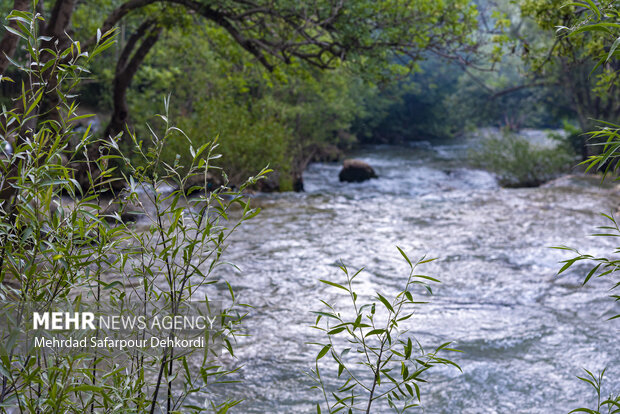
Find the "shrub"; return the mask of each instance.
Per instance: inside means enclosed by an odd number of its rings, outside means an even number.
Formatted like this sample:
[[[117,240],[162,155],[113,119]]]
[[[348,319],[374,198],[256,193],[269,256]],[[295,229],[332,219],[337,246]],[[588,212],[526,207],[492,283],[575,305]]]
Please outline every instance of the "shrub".
[[[208,410],[225,412],[239,401],[210,401],[207,385],[223,381],[234,370],[224,368],[214,347],[179,352],[173,347],[81,350],[73,352],[28,346],[30,311],[46,312],[61,306],[76,312],[90,304],[90,309],[131,312],[135,304],[154,303],[155,312],[176,316],[189,301],[222,302],[210,343],[215,339],[233,356],[232,341],[245,312],[228,284],[228,297],[206,298],[204,285],[216,282],[208,278],[219,262],[229,236],[244,222],[258,213],[240,193],[246,186],[255,183],[266,171],[242,184],[237,192],[225,185],[190,198],[184,190],[188,179],[195,175],[206,177],[216,156],[212,142],[194,149],[186,136],[187,162],[184,168],[179,162],[167,164],[162,161],[162,150],[173,133],[185,135],[170,124],[166,113],[160,117],[164,125],[162,136],[153,133],[148,147],[132,135],[134,156],[141,160],[137,168],[126,154],[120,153],[116,140],[104,140],[98,159],[84,160],[93,141],[88,129],[81,135],[73,130],[77,105],[70,91],[79,83],[90,60],[114,43],[114,32],[99,34],[99,43],[89,55],[81,50],[78,42],[72,42],[66,50],[38,50],[37,14],[13,11],[8,18],[18,22],[18,34],[25,42],[31,61],[19,68],[28,78],[14,109],[2,109],[1,137],[12,144],[12,151],[5,151],[0,160],[0,299],[4,303],[0,347],[0,405],[3,411],[14,409],[23,412],[198,412]],[[118,198],[110,198],[106,190],[114,179],[111,161],[120,161],[128,172],[121,179],[127,185]],[[75,179],[75,168],[86,164],[90,184],[82,188]],[[174,339],[179,333],[169,328],[166,338]],[[98,326],[94,335],[99,339],[104,333]],[[138,223],[127,221],[129,210]],[[176,190],[162,191],[165,185],[171,184]],[[197,406],[198,397],[208,403]]]
[[[417,266],[432,261],[423,259],[414,264],[399,247],[398,249],[410,268],[404,287],[394,298],[389,299],[377,292],[372,303],[360,304],[359,295],[354,291],[353,282],[362,270],[351,275],[345,265],[340,266],[346,279],[344,284],[324,280],[320,281],[345,292],[350,300],[350,308],[342,309],[324,302],[325,310],[314,312],[317,316],[314,327],[325,334],[327,342],[314,344],[321,347],[316,357],[315,367],[308,375],[316,384],[313,388],[320,389],[324,403],[317,403],[317,413],[322,413],[321,407],[331,414],[345,409],[370,413],[373,405],[384,399],[395,412],[404,412],[410,408],[419,406],[421,397],[420,385],[425,382],[426,372],[436,365],[451,365],[461,370],[452,360],[440,357],[440,353],[457,350],[450,348],[449,341],[428,352],[405,328],[417,305],[424,303],[414,299],[415,288],[421,288],[432,294],[430,282],[439,282],[436,278],[416,273]],[[333,366],[321,367],[323,357],[331,357]]]
[[[479,147],[469,153],[471,164],[477,167],[486,169],[497,174],[500,185],[507,187],[536,187],[560,174],[568,171],[575,159],[575,154],[567,143],[560,141],[556,147],[543,147],[531,143],[526,139],[510,132],[506,132],[499,136],[488,136],[483,138]]]

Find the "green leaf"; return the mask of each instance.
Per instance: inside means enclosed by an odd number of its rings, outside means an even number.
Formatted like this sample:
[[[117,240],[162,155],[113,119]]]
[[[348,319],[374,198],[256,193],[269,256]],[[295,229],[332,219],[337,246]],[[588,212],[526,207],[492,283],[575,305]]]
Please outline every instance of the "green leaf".
[[[603,32],[607,34],[611,34],[611,31],[606,27],[602,24],[600,23],[598,24],[583,26],[571,32],[569,36],[573,36],[584,32],[593,31]]]
[[[324,280],[321,279],[320,282],[324,283],[331,286],[342,289],[348,292],[349,292],[347,288],[341,285],[330,281]]]
[[[388,300],[380,294],[377,291],[377,296],[378,298],[385,306],[390,312],[395,313],[395,312],[392,306]]]
[[[587,7],[597,16],[597,20],[600,20],[601,18],[601,14],[596,4],[591,0],[584,0],[588,5]]]
[[[408,338],[407,344],[405,346],[405,359],[409,359],[411,356],[413,348],[412,342],[411,338]]]
[[[415,275],[412,277],[420,278],[428,280],[430,280],[437,283],[441,283],[441,281],[435,278],[429,276],[423,275]]]
[[[404,252],[399,246],[396,246],[396,247],[400,253],[405,259],[411,268],[413,268],[413,266],[410,260],[406,254]]]
[[[607,57],[606,61],[607,63],[610,59],[614,54],[614,53],[620,44],[620,37],[618,37],[613,43],[610,49],[610,51]]]
[[[328,344],[324,346],[318,354],[316,358],[317,361],[324,357],[330,349],[331,348],[331,344]]]
[[[5,25],[4,28],[11,33],[25,40],[27,40],[27,37],[20,32],[13,28],[7,25]]]
[[[365,338],[366,337],[373,335],[380,335],[386,332],[385,329],[374,329],[365,334]]]
[[[329,313],[317,311],[315,311],[311,313],[313,313],[318,315],[327,317],[332,318],[339,320],[341,319],[336,316],[336,315]]]
[[[593,0],[582,0],[586,2],[586,3],[575,2],[571,2],[564,5],[562,7],[572,6],[586,8],[593,12],[597,17],[597,21],[601,19],[601,14],[597,6],[591,1]]]
[[[583,283],[584,286],[596,272],[599,268],[601,265],[600,263],[597,265],[592,269],[591,270],[586,277]]]
[[[570,259],[562,262],[566,264],[564,264],[558,273],[558,275],[562,273],[570,267],[578,260],[581,259],[578,257],[576,258]]]
[[[343,331],[347,328],[342,326],[333,329],[328,332],[328,335],[334,335]]]

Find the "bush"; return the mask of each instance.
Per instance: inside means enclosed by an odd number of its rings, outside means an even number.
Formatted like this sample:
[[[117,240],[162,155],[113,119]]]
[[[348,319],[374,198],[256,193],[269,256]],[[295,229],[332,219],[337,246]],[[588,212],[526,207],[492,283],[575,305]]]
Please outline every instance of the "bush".
[[[268,164],[283,177],[289,177],[291,173],[292,157],[290,156],[291,134],[289,130],[272,115],[267,115],[265,110],[254,108],[254,111],[234,103],[232,99],[225,98],[221,99],[205,99],[196,105],[194,114],[182,120],[183,127],[191,136],[196,137],[200,143],[209,142],[209,134],[218,134],[219,151],[226,155],[226,158],[218,161],[218,165],[231,172],[230,181],[233,185],[240,185],[245,178],[258,172]],[[178,153],[183,153],[182,149],[186,144],[186,140],[179,138],[172,141],[165,151],[169,159]],[[283,191],[292,190],[282,181],[279,189]],[[260,112],[260,117],[252,112]]]
[[[100,34],[98,44],[90,54],[82,53],[78,42],[72,42],[67,50],[38,50],[37,14],[13,11],[8,18],[17,22],[32,61],[19,69],[27,75],[22,94],[13,109],[2,108],[2,155],[0,159],[0,299],[2,303],[0,354],[0,404],[2,411],[14,409],[24,412],[198,412],[207,410],[225,412],[239,401],[210,401],[208,385],[222,381],[234,370],[225,369],[217,356],[219,344],[233,355],[232,341],[244,314],[228,284],[229,297],[207,298],[203,287],[216,281],[208,279],[219,263],[228,238],[240,224],[258,213],[238,191],[231,191],[227,184],[189,199],[184,190],[188,179],[196,175],[206,177],[215,158],[214,145],[207,143],[196,149],[185,136],[187,152],[185,168],[178,163],[167,164],[162,161],[162,150],[173,133],[184,135],[169,123],[167,114],[160,116],[164,126],[162,135],[153,134],[148,148],[133,135],[130,139],[139,167],[118,150],[117,141],[103,141],[98,159],[83,160],[93,142],[88,130],[78,135],[71,126],[77,121],[75,97],[71,95],[91,59],[114,43],[114,32]],[[216,312],[217,324],[209,333],[207,348],[178,351],[174,346],[122,348],[68,349],[31,346],[33,312],[101,310],[108,309],[123,315],[141,310],[135,306],[151,304],[155,315],[176,317],[186,306],[199,301],[214,305],[215,300],[221,302]],[[106,191],[114,180],[110,161],[120,161],[128,173],[121,179],[126,185],[119,198],[110,198]],[[90,184],[82,188],[75,179],[76,168],[87,167]],[[166,339],[175,340],[182,333],[174,328],[166,329]],[[63,331],[59,335],[82,337],[89,332]],[[102,339],[106,332],[98,325],[92,337]],[[239,192],[262,177],[264,170],[257,178],[241,184]],[[172,183],[177,190],[164,192],[161,188]],[[126,219],[132,215],[140,220],[133,224]],[[54,101],[57,108],[44,112]],[[204,406],[194,404],[199,399],[206,402]]]
[[[530,143],[527,139],[506,131],[500,136],[487,136],[483,138],[478,148],[469,153],[470,162],[476,167],[486,169],[497,174],[500,185],[507,187],[535,187],[563,173],[568,172],[575,159],[575,154],[568,144],[561,139],[555,147],[547,147]]]
[[[362,270],[351,275],[345,265],[339,266],[346,278],[344,284],[324,280],[320,281],[345,292],[351,301],[349,309],[343,309],[323,302],[325,309],[314,313],[318,316],[313,327],[325,334],[327,342],[314,344],[321,347],[316,357],[315,368],[308,374],[321,394],[324,403],[316,403],[317,414],[321,413],[321,406],[329,413],[357,411],[371,413],[382,400],[395,412],[405,412],[411,408],[420,406],[421,396],[420,386],[426,382],[425,378],[431,368],[438,365],[452,365],[460,370],[459,365],[439,355],[452,351],[449,341],[430,351],[425,350],[417,340],[406,328],[416,306],[425,302],[415,301],[416,288],[432,293],[430,282],[440,282],[432,277],[416,273],[417,266],[435,259],[423,260],[413,263],[402,250],[397,248],[409,266],[409,274],[403,289],[394,297],[389,299],[377,292],[372,303],[360,304],[359,296],[353,288],[353,282]],[[322,360],[325,356],[333,360],[332,366],[325,367]]]

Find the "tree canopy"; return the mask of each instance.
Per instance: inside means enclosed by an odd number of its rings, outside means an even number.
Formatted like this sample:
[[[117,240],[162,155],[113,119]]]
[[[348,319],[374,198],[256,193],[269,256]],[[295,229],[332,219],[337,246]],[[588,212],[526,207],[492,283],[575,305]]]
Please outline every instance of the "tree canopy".
[[[591,119],[612,119],[618,116],[616,63],[606,62],[594,68],[600,55],[610,48],[592,35],[555,35],[558,25],[571,26],[589,11],[575,3],[561,8],[563,2],[493,0],[476,2],[411,0],[357,1],[317,0],[307,1],[107,0],[95,2],[72,0],[15,0],[0,7],[34,11],[43,17],[39,26],[41,46],[51,51],[61,50],[70,40],[79,40],[82,50],[90,50],[98,39],[116,37],[116,46],[90,63],[91,77],[81,86],[81,102],[104,117],[101,138],[145,131],[148,114],[156,112],[164,96],[172,93],[171,113],[199,142],[219,136],[220,148],[229,154],[227,167],[240,177],[271,163],[281,174],[281,189],[291,188],[307,163],[314,159],[334,159],[339,149],[345,149],[357,141],[389,142],[458,135],[471,126],[557,127],[575,120],[582,131],[592,127]],[[7,77],[8,58],[21,65],[29,58],[18,46],[17,21],[11,21],[0,37],[0,69]],[[19,92],[19,77],[14,85],[0,83],[5,98]],[[48,102],[45,117],[52,117],[56,102]],[[170,149],[171,161],[182,148],[180,143],[176,150]]]
[[[93,64],[93,78],[108,77],[110,86],[103,86],[111,98],[111,115],[103,136],[116,136],[132,123],[128,93],[136,75],[155,46],[166,38],[166,46],[170,45],[169,39],[178,35],[190,38],[201,47],[185,44],[182,52],[188,61],[205,58],[204,50],[217,45],[227,45],[218,51],[223,59],[237,60],[241,66],[260,65],[267,74],[258,75],[255,79],[274,77],[280,82],[297,77],[306,81],[320,78],[318,70],[339,70],[369,82],[381,81],[404,75],[416,69],[420,60],[430,54],[453,60],[465,65],[474,60],[480,44],[473,35],[478,20],[477,7],[467,1],[405,1],[395,0],[347,2],[340,0],[287,1],[205,0],[108,0],[94,4],[71,0],[40,1],[16,0],[12,6],[18,10],[32,10],[44,16],[40,29],[42,46],[59,51],[72,39],[80,41],[82,49],[87,50],[103,36],[111,36],[115,28],[121,27],[117,50],[114,57],[106,56],[104,65]],[[15,54],[17,34],[8,28],[3,34],[1,54],[19,60],[26,57]],[[299,129],[303,122],[299,119],[287,124],[287,128]],[[211,65],[203,62],[203,67],[207,73]],[[1,74],[7,67],[0,65]],[[163,53],[175,54],[170,49]],[[300,154],[292,158],[305,158]],[[110,67],[115,68],[110,76]]]

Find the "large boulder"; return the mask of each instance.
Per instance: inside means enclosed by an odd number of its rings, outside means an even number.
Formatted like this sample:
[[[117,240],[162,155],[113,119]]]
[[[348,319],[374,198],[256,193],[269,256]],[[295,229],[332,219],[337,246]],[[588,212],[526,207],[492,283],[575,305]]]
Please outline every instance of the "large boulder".
[[[348,159],[343,162],[343,167],[339,174],[339,180],[342,182],[362,182],[374,178],[378,177],[373,169],[370,165],[363,161],[354,159]]]

